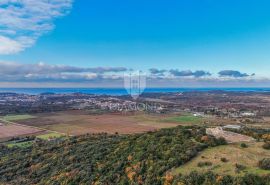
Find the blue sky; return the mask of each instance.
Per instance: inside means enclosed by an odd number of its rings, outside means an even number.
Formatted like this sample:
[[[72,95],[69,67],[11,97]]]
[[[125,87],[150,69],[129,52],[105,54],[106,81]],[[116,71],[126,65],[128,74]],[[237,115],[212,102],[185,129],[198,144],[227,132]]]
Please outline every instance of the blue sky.
[[[226,70],[237,71],[243,74],[248,74],[247,78],[270,78],[268,70],[270,55],[270,2],[266,0],[218,0],[135,0],[73,0],[57,0],[56,6],[48,6],[49,11],[54,11],[58,13],[47,15],[46,11],[37,14],[41,17],[48,16],[47,20],[38,20],[47,23],[31,30],[15,27],[14,24],[27,25],[29,21],[22,21],[16,17],[10,17],[15,20],[12,25],[8,20],[8,16],[0,18],[0,42],[2,28],[3,36],[2,40],[8,38],[9,43],[13,40],[18,43],[9,44],[7,49],[6,45],[0,43],[0,60],[6,63],[11,62],[27,66],[41,62],[47,65],[63,65],[83,68],[110,67],[114,68],[121,67],[147,71],[151,68],[166,70],[171,75],[170,70],[191,71],[203,70],[210,73],[216,78],[220,77],[219,72]],[[0,8],[8,14],[14,9],[8,8],[12,3],[8,0],[4,0]],[[25,5],[33,7],[41,5],[32,0],[21,0]],[[48,5],[54,4],[52,0],[39,0]],[[6,34],[3,30],[16,31],[16,34]],[[34,18],[37,11],[33,11],[29,19]],[[22,36],[27,36],[26,40],[21,41]],[[232,75],[228,77],[236,77]]]

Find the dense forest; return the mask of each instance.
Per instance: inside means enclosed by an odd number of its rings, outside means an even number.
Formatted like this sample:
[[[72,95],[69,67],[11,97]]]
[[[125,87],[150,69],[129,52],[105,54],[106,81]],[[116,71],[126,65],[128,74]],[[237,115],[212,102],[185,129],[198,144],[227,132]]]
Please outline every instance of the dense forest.
[[[222,138],[217,139],[206,135],[204,128],[196,127],[180,127],[165,129],[155,132],[150,132],[142,134],[128,135],[108,135],[104,133],[100,134],[71,137],[64,140],[58,140],[47,142],[37,140],[33,146],[26,148],[8,148],[5,146],[0,146],[0,184],[41,184],[60,185],[68,184],[72,185],[83,184],[93,184],[97,185],[102,184],[132,184],[136,185],[143,184],[156,185],[167,184],[191,185],[212,184],[243,184],[243,185],[256,184],[261,185],[270,183],[270,177],[260,177],[252,175],[248,175],[241,177],[221,176],[210,172],[205,174],[198,174],[194,172],[187,176],[176,175],[172,173],[172,169],[178,167],[187,162],[201,151],[208,147],[226,144],[225,140]]]

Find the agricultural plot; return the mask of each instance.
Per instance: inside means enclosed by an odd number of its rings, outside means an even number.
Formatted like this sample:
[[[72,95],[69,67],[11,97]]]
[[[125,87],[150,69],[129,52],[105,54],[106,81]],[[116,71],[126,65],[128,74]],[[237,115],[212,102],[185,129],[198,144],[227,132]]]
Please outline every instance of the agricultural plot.
[[[121,134],[127,134],[144,132],[153,130],[157,129],[154,127],[141,125],[139,122],[137,122],[133,119],[132,118],[119,115],[103,115],[101,116],[92,116],[78,120],[72,121],[67,121],[61,124],[47,125],[49,126],[42,127],[48,129],[73,135],[79,135],[87,133],[98,133],[105,132],[113,134],[117,132]]]
[[[36,128],[18,124],[15,124],[14,122],[27,119],[28,120],[36,117],[27,114],[25,115],[9,115],[2,117],[0,117],[0,123],[1,121],[0,128],[0,140],[3,141],[7,140],[14,137],[26,136],[35,135],[44,132],[42,129]]]
[[[23,141],[22,140],[18,138],[19,139],[11,140],[13,141],[8,141],[4,142],[5,145],[10,148],[17,147],[21,148],[25,148],[29,147],[33,145],[33,142],[35,142],[35,139],[34,139]],[[43,133],[39,133],[35,134],[35,136],[36,138],[48,141],[59,138],[63,138],[64,136],[64,135],[59,133],[53,132],[41,132]]]
[[[174,127],[182,123],[176,123],[165,120],[171,117],[167,115],[152,115],[140,113],[136,114],[129,115],[120,113],[108,114],[94,115],[89,113],[85,111],[68,111],[64,112],[50,113],[39,114],[35,115],[36,118],[27,119],[15,121],[18,123],[25,125],[37,127],[71,135],[79,135],[89,133],[101,133],[101,132],[126,134],[139,133],[143,132],[152,131],[162,128]]]
[[[252,143],[247,143],[248,147],[246,148],[242,148],[239,143],[221,146],[216,147],[205,150],[201,153],[195,158],[186,164],[176,169],[173,173],[180,174],[187,174],[193,171],[203,172],[212,171],[219,174],[224,175],[242,176],[246,173],[250,173],[260,175],[270,174],[270,171],[259,169],[257,165],[259,160],[266,158],[270,158],[270,151],[262,148],[263,143],[259,142],[250,142]],[[236,171],[236,163],[243,168],[238,174]],[[204,166],[199,167],[198,165],[199,163],[204,164],[209,164]]]
[[[197,117],[190,114],[177,115],[167,114],[166,115],[160,114],[148,114],[140,113],[130,114],[118,113],[96,114],[93,115],[86,111],[80,110],[75,110],[71,111],[67,111],[54,113],[49,113],[37,114],[32,117],[28,119],[23,119],[14,121],[14,122],[25,125],[37,127],[69,135],[79,135],[89,133],[99,133],[104,132],[113,134],[116,133],[125,134],[140,133],[144,132],[157,130],[163,128],[167,128],[174,127],[180,125],[187,125],[202,124],[206,121],[211,120],[208,118]],[[216,123],[219,121],[213,120],[210,121]]]
[[[47,140],[59,138],[64,137],[64,135],[59,133],[53,132],[44,134],[40,135],[37,135],[36,138],[43,139],[43,140]]]
[[[2,119],[8,121],[17,121],[27,119],[35,118],[35,116],[30,115],[26,114],[24,115],[8,115],[3,117]]]
[[[22,148],[26,148],[32,145],[33,143],[33,141],[24,141],[26,142],[13,143],[9,143],[5,144],[8,145],[6,146],[10,148],[17,147]]]
[[[37,128],[34,128],[26,126],[13,124],[9,124],[1,126],[0,127],[0,140],[3,140],[8,139],[14,137],[30,135],[32,135],[43,132],[43,131]]]
[[[194,116],[192,115],[178,115],[180,116],[175,116],[167,118],[164,120],[162,121],[167,122],[179,123],[188,124],[198,124],[203,122],[203,118]]]

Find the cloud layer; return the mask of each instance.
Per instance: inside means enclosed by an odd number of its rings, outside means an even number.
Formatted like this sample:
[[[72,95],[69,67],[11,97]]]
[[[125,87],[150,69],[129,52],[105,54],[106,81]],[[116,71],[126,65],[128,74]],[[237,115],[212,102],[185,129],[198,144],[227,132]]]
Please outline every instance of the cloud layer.
[[[190,70],[180,71],[176,69],[177,70],[173,69],[169,71],[171,75],[172,74],[173,76],[180,77],[192,77],[190,76],[198,77],[211,76],[211,73],[210,73],[206,71],[200,70],[193,72]]]
[[[17,53],[24,50],[25,48],[30,47],[34,44],[39,37],[45,33],[52,30],[54,27],[53,21],[57,18],[66,15],[72,7],[72,0],[1,0],[0,3],[0,55],[11,54]]]
[[[224,77],[231,77],[240,78],[245,77],[252,76],[256,75],[254,73],[250,75],[249,75],[246,73],[241,73],[240,71],[230,70],[222,70],[224,71],[220,71],[219,74],[218,72],[219,76]]]
[[[61,87],[65,86],[70,87],[75,87],[79,86],[88,87],[123,87],[124,76],[125,72],[129,74],[132,69],[128,69],[124,67],[96,67],[92,68],[84,67],[78,67],[66,65],[52,65],[40,62],[35,64],[24,64],[12,62],[0,62],[0,87],[6,86],[4,87],[33,86],[34,83],[36,87]],[[153,68],[149,69],[149,73],[145,73],[148,87],[220,87],[224,86],[229,87],[234,86],[239,87],[244,86],[248,87],[259,86],[270,86],[270,79],[256,76],[233,70],[223,70],[216,74],[201,70],[194,71],[188,70],[170,69],[172,70],[158,69]]]
[[[167,74],[165,73],[168,73],[173,76],[178,77],[198,77],[211,76],[211,73],[208,72],[203,70],[198,70],[193,72],[190,70],[183,70],[181,71],[177,69],[166,70],[164,69],[150,68],[152,69],[149,69],[150,74],[152,75],[159,76],[163,76]]]
[[[149,70],[152,75],[164,75],[164,73],[168,70],[160,70],[156,68],[150,68]]]
[[[43,63],[33,64],[23,64],[8,62],[0,62],[0,75],[1,81],[9,82],[14,81],[14,82],[31,81],[45,81],[49,82],[52,81],[56,81],[60,82],[62,81],[66,82],[75,81],[81,82],[82,81],[87,81],[95,79],[108,78],[108,77],[112,78],[116,78],[116,73],[123,72],[127,71],[127,69],[123,67],[107,67],[87,68],[77,67],[65,65],[51,65]]]

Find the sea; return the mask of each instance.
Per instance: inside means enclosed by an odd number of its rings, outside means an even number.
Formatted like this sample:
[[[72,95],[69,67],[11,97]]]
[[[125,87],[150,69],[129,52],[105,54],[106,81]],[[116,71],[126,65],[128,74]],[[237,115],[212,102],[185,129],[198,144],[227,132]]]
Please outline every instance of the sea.
[[[89,94],[102,95],[128,95],[128,93],[126,89],[122,88],[0,88],[0,93],[14,93],[25,94],[36,95],[44,93],[66,94],[77,93]],[[240,92],[270,92],[270,88],[148,88],[143,91],[145,93],[170,93],[168,92],[177,93],[196,91],[206,92],[207,91],[219,91]]]

